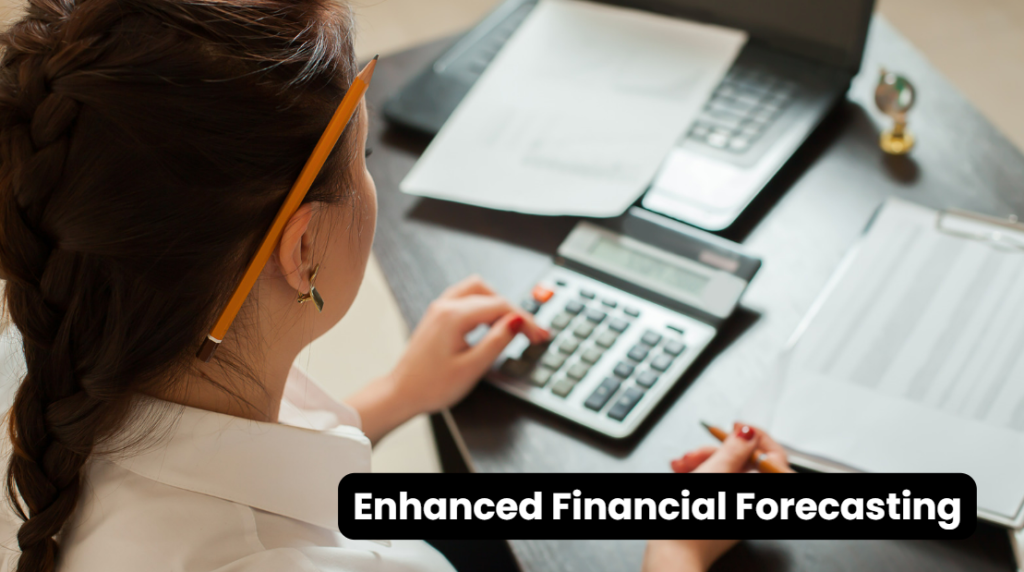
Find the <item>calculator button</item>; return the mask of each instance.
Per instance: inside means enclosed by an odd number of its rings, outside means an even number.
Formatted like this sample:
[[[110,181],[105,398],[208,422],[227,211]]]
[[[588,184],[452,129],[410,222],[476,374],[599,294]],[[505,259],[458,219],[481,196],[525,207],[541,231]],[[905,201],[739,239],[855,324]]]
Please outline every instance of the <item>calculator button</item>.
[[[644,360],[648,355],[649,351],[649,347],[639,344],[632,347],[627,354],[628,358],[634,361],[640,362]]]
[[[510,358],[505,361],[501,367],[501,371],[506,375],[513,377],[521,377],[529,371],[533,364],[527,361],[518,359]]]
[[[542,387],[548,383],[554,371],[545,367],[538,367],[530,376],[530,380],[535,386]]]
[[[567,370],[566,375],[570,378],[578,381],[583,379],[589,371],[590,365],[583,362],[578,362]]]
[[[563,329],[570,323],[573,318],[573,315],[567,312],[564,312],[557,315],[551,322],[551,327],[558,329]]]
[[[662,340],[662,336],[656,332],[649,330],[642,335],[641,342],[650,346],[655,346]]]
[[[604,352],[601,348],[597,347],[592,347],[583,352],[581,356],[581,360],[591,364],[595,363],[602,357]]]
[[[559,369],[565,362],[566,356],[555,353],[547,353],[541,360],[541,364],[554,370]]]
[[[728,140],[728,136],[723,132],[714,132],[707,138],[707,143],[713,147],[718,148],[724,148]]]
[[[556,285],[563,287],[567,285],[567,282],[564,280],[558,279],[560,280],[556,280]]]
[[[628,306],[623,308],[623,312],[627,315],[635,318],[640,316],[640,310],[633,307]]]
[[[634,370],[634,366],[625,362],[619,362],[613,371],[614,374],[622,378],[628,378],[632,374]]]
[[[610,348],[615,342],[618,338],[618,335],[615,331],[607,330],[600,335],[596,338],[595,343],[599,346],[605,348]]]
[[[586,319],[597,324],[601,323],[608,315],[604,312],[596,309],[592,309],[586,312]]]
[[[658,371],[664,371],[668,369],[671,364],[673,360],[673,356],[666,354],[662,354],[658,356],[651,362],[650,367]]]
[[[602,302],[603,305],[610,308],[615,308],[617,307],[617,303],[615,300],[609,299],[603,299]]]
[[[585,289],[581,289],[579,293],[580,296],[587,299],[591,299],[591,300],[595,298],[595,294],[593,291]]]
[[[609,329],[621,334],[623,332],[629,327],[629,322],[618,318],[614,318],[609,321],[608,325]]]
[[[565,354],[572,354],[578,349],[580,341],[572,337],[566,337],[559,345],[558,350]]]
[[[729,145],[730,148],[736,151],[741,151],[746,149],[750,144],[750,140],[743,138],[735,138],[730,140]]]
[[[533,299],[542,304],[548,301],[553,296],[554,292],[549,289],[539,285],[538,285],[533,288],[532,293]]]
[[[558,397],[566,397],[573,389],[576,385],[576,381],[566,378],[561,378],[552,385],[551,392]]]
[[[602,383],[586,401],[585,406],[593,410],[598,411],[605,405],[621,384],[619,380],[610,377],[605,379]]]
[[[636,379],[637,384],[645,388],[649,388],[655,384],[659,378],[658,374],[655,372],[650,370],[646,370],[637,376]]]
[[[548,347],[548,343],[543,343],[539,344],[534,344],[527,347],[522,354],[522,359],[530,361],[537,361],[544,353]]]
[[[532,314],[535,314],[540,308],[540,304],[536,301],[531,299],[527,299],[522,301],[521,306],[523,309]]]
[[[672,356],[677,356],[685,350],[686,346],[682,342],[676,341],[667,341],[663,349],[666,353]]]
[[[634,387],[629,387],[610,409],[607,415],[613,419],[620,421],[625,418],[643,396],[644,392]]]
[[[593,332],[595,328],[594,324],[590,322],[583,322],[576,327],[574,331],[574,335],[582,339],[585,339],[590,336]]]
[[[565,308],[565,312],[574,315],[578,314],[585,308],[584,304],[578,301],[574,300],[569,302],[568,302]]]

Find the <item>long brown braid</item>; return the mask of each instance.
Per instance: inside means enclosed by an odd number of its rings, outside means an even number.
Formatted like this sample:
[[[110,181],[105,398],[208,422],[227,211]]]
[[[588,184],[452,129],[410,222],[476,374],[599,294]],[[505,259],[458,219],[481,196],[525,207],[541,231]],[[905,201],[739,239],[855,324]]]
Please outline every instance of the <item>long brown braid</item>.
[[[0,268],[6,282],[4,301],[11,320],[21,333],[28,372],[19,387],[8,421],[13,450],[7,477],[8,496],[23,522],[18,533],[19,571],[54,571],[60,554],[56,538],[77,507],[86,463],[102,441],[122,429],[137,391],[168,383],[191,362],[192,356],[252,251],[353,75],[353,53],[347,9],[326,0],[30,0],[26,15],[0,37]],[[346,136],[306,201],[338,202],[346,195],[344,174],[354,146]]]

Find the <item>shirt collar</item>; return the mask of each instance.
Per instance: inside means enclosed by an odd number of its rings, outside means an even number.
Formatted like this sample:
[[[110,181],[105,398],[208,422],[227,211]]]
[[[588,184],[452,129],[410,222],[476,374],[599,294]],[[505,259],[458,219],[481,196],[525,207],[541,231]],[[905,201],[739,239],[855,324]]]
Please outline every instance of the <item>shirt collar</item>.
[[[146,398],[151,409],[144,417],[155,414],[161,429],[159,442],[132,455],[111,460],[131,472],[168,485],[220,498],[336,531],[338,527],[338,485],[342,477],[350,473],[370,471],[371,446],[367,437],[356,427],[342,426],[325,430],[315,430],[273,423],[264,423]]]

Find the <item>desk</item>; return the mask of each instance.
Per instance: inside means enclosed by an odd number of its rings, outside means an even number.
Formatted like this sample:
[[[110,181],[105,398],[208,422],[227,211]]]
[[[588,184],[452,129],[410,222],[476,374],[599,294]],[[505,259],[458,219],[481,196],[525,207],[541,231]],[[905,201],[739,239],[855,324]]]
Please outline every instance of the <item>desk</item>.
[[[697,423],[698,418],[729,419],[750,392],[763,380],[781,348],[875,208],[888,196],[896,196],[937,208],[960,207],[995,215],[1024,214],[1024,159],[886,20],[875,17],[862,71],[847,96],[803,149],[733,227],[722,233],[765,262],[744,298],[739,312],[724,326],[721,335],[631,440],[612,443],[483,385],[451,411],[477,472],[666,472],[670,458],[711,441]],[[398,186],[428,142],[427,138],[388,126],[380,114],[381,103],[449,44],[441,41],[380,60],[370,94],[372,155],[368,165],[377,182],[380,215],[374,249],[407,323],[416,324],[431,300],[450,283],[477,272],[506,295],[518,298],[542,272],[576,220],[566,217],[545,219],[402,195]],[[749,541],[729,553],[714,570],[895,571],[938,570],[1011,571],[1014,563],[1004,530],[982,525],[973,538],[963,542],[893,541]],[[644,545],[641,541],[606,542],[514,541],[512,547],[525,570],[638,571]],[[910,127],[918,137],[918,146],[909,158],[884,158],[876,144],[883,121],[871,102],[881,64],[906,75],[919,87],[920,101],[910,116]]]

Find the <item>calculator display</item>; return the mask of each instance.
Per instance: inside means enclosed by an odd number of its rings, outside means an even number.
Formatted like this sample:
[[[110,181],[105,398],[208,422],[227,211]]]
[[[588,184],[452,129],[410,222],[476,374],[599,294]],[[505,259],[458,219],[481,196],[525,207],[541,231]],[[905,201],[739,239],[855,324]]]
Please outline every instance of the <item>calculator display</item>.
[[[678,267],[658,258],[627,248],[615,241],[602,237],[594,243],[589,253],[593,257],[654,281],[674,289],[688,292],[696,296],[700,296],[711,279],[707,276]]]

